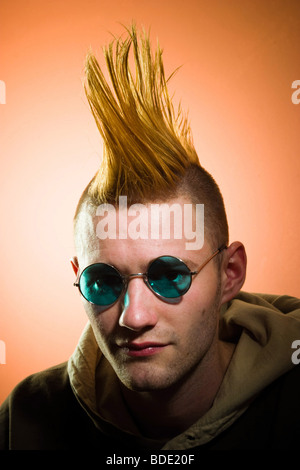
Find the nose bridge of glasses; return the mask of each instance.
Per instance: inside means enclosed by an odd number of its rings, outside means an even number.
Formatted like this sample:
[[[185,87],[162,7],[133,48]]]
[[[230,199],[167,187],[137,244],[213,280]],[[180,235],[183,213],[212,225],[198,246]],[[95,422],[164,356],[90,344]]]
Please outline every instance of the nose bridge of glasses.
[[[123,275],[122,277],[125,290],[129,289],[128,288],[128,285],[130,280],[136,278],[143,278],[144,282],[148,285],[147,280],[147,273],[131,273],[133,274]]]
[[[146,279],[147,277],[147,273],[132,273],[134,274],[130,274],[126,276],[124,276],[126,281],[128,282],[126,283],[128,283],[130,279],[134,278],[143,277],[141,278]]]

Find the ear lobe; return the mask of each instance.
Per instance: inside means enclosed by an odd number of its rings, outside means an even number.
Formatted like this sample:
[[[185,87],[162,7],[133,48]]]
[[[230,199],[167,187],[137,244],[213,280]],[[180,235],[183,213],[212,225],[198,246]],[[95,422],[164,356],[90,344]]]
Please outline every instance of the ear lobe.
[[[77,257],[74,257],[70,259],[71,264],[74,272],[76,276],[77,276],[79,268],[79,265]]]
[[[242,287],[244,283],[246,275],[247,258],[244,245],[239,242],[233,242],[225,251],[223,263],[222,268],[222,294],[221,305],[231,300],[235,297]]]

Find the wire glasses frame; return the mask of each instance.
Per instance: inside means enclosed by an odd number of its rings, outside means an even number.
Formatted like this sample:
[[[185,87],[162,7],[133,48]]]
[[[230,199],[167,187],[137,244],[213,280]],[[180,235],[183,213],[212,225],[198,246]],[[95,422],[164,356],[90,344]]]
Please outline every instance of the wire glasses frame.
[[[185,263],[179,258],[171,256],[160,256],[149,263],[147,272],[143,273],[134,273],[126,275],[121,274],[114,266],[104,263],[95,263],[86,267],[82,272],[77,274],[76,282],[73,285],[77,287],[84,298],[90,303],[96,305],[109,306],[116,302],[121,295],[127,288],[128,284],[131,279],[141,277],[149,289],[160,298],[167,299],[180,297],[188,291],[192,282],[192,276],[196,275],[217,255],[228,246],[223,245],[215,251],[208,259],[204,261],[197,270],[191,271]],[[102,265],[106,269],[114,272],[115,277],[120,283],[116,286],[120,288],[113,301],[104,301],[104,295],[102,301],[99,303],[92,300],[83,290],[81,286],[81,278],[87,270],[93,267],[99,266]],[[160,261],[164,261],[167,266],[169,262],[169,266],[173,267],[175,271],[179,266],[184,269],[184,275],[189,277],[184,287],[180,290],[179,285],[175,284],[178,289],[174,296],[174,289],[172,293],[168,291],[168,287],[165,286],[161,280],[162,285],[155,286],[155,281],[151,280],[149,282],[149,271],[153,270],[153,266]],[[110,284],[110,292],[108,293],[108,297],[112,295],[114,289]],[[171,262],[177,262],[177,267],[171,266]],[[154,276],[160,273],[158,268]]]

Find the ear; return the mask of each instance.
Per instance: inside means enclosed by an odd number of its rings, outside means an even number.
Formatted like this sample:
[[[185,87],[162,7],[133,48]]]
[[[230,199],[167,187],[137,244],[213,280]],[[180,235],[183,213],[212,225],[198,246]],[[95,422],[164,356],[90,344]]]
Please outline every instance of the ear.
[[[77,257],[72,257],[74,258],[70,259],[71,264],[74,272],[77,277],[79,266],[79,265]]]
[[[239,242],[233,242],[224,252],[224,256],[222,264],[222,269],[221,273],[222,279],[222,290],[221,305],[229,301],[235,297],[242,287],[244,283],[246,275],[247,258],[245,248],[243,244]]]

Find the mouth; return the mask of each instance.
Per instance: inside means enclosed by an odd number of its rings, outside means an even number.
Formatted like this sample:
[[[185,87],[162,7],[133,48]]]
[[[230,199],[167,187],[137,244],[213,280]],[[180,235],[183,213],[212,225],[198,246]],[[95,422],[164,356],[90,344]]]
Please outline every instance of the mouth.
[[[127,355],[131,357],[146,357],[151,356],[160,352],[168,345],[166,344],[151,342],[138,343],[130,342],[132,343],[127,343],[120,346]]]

